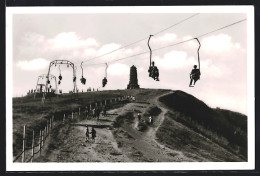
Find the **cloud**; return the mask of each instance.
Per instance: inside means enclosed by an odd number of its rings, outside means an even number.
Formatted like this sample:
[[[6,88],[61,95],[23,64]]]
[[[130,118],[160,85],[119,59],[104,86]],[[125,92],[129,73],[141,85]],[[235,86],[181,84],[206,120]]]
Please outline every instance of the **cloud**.
[[[35,45],[36,44],[41,44],[46,41],[46,40],[45,36],[37,33],[26,33],[23,39],[26,43],[27,41],[27,44]]]
[[[86,47],[97,47],[98,45],[98,44],[96,40],[92,38],[82,39],[77,36],[75,32],[65,32],[58,34],[54,39],[50,39],[49,42],[52,43],[53,47],[53,49],[72,49]]]
[[[193,57],[187,57],[187,53],[183,51],[176,51],[174,50],[170,52],[165,54],[164,55],[162,58],[156,56],[155,59],[155,65],[157,65],[163,68],[164,69],[179,69],[187,67],[194,64],[196,62]]]
[[[201,62],[201,70],[202,74],[206,76],[206,77],[221,78],[225,77],[230,76],[230,74],[233,72],[225,65],[221,64],[215,65],[217,64],[213,64],[211,59],[207,59],[207,60]]]
[[[101,47],[98,51],[99,56],[100,55],[110,52],[119,48],[120,48],[121,45],[114,43],[109,43],[111,44],[106,44]]]
[[[49,61],[45,59],[41,58],[37,58],[35,59],[27,61],[29,60],[18,61],[17,64],[17,66],[21,69],[27,71],[32,71],[46,69],[48,67],[49,63]]]
[[[218,35],[214,35],[206,38],[202,40],[202,44],[203,50],[205,50],[207,52],[224,52],[229,51],[233,48],[231,47],[235,47],[235,45],[234,43],[232,43],[231,38],[229,35],[225,34],[220,34]],[[237,45],[238,47],[238,44],[236,44]]]
[[[107,72],[108,70],[108,74],[119,76],[124,75],[129,73],[129,66],[124,64],[118,63],[114,63],[116,64],[113,64],[109,66]]]

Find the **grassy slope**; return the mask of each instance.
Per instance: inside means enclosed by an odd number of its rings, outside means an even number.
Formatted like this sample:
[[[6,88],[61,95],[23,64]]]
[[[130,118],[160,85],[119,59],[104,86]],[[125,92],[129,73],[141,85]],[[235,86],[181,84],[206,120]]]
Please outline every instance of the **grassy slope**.
[[[190,128],[191,129],[207,137],[213,141],[227,148],[234,153],[236,153],[246,160],[247,131],[247,117],[241,114],[226,110],[209,108],[206,104],[192,96],[181,91],[176,91],[176,93],[160,98],[160,101],[164,103],[171,111],[167,114],[163,123],[156,134],[160,141],[165,143],[167,140],[167,145],[181,149],[186,148],[192,152],[196,153],[195,148],[203,148],[202,155],[210,155],[213,144],[208,142],[195,141],[197,140],[196,134],[191,134]],[[83,107],[88,104],[103,100],[125,95],[132,95],[138,97],[137,101],[147,104],[147,99],[167,92],[170,90],[144,89],[139,89],[137,90],[121,90],[83,93],[79,93],[79,100],[72,100],[69,95],[57,98],[53,98],[51,103],[42,106],[40,98],[35,100],[31,97],[15,98],[13,100],[13,108],[14,154],[15,155],[21,151],[22,143],[22,128],[24,124],[29,125],[29,135],[32,129],[36,130],[36,136],[38,136],[39,130],[43,128],[46,123],[46,119],[53,114],[57,117],[63,118],[63,113],[70,113],[73,109],[77,111],[79,107]],[[216,158],[211,159],[214,161],[222,160],[234,161],[230,155],[230,160],[228,160],[229,156],[223,157],[223,152],[216,150]],[[154,112],[156,114],[161,110],[156,107],[151,107],[149,113]],[[191,142],[193,146],[188,146]],[[30,140],[27,145],[30,146]],[[130,113],[129,117],[133,116]],[[122,106],[118,104],[117,106]]]
[[[27,133],[29,140],[32,134],[32,130],[35,130],[36,141],[38,141],[39,131],[43,129],[46,124],[47,120],[54,115],[56,120],[61,120],[64,113],[70,115],[72,111],[77,112],[79,107],[84,107],[90,104],[95,105],[95,102],[104,102],[105,99],[111,99],[122,96],[129,95],[137,96],[144,98],[137,101],[143,101],[152,96],[164,93],[169,90],[149,89],[135,89],[131,90],[112,90],[95,92],[79,93],[78,100],[73,100],[69,94],[63,94],[63,96],[57,97],[53,97],[50,102],[49,99],[43,107],[41,103],[41,98],[34,99],[32,94],[24,97],[13,98],[13,140],[14,156],[15,156],[22,151],[22,140],[23,126],[27,124]],[[113,104],[113,108],[123,105],[121,104]],[[27,141],[27,146],[31,146],[31,141]]]
[[[168,123],[164,123],[164,128],[168,128],[172,133],[174,130],[170,124],[173,123],[171,120],[178,122],[190,128],[195,131],[200,133],[227,149],[233,153],[238,155],[245,160],[247,160],[247,117],[244,115],[239,113],[226,110],[209,108],[205,103],[186,93],[181,91],[176,91],[176,92],[167,96],[161,97],[159,100],[162,102],[171,110],[168,114]],[[159,133],[160,138],[162,134],[165,137],[165,133],[170,138],[173,134],[168,134],[161,131]],[[184,133],[178,136],[184,140],[188,139]]]
[[[72,111],[77,112],[79,107],[84,107],[90,104],[95,105],[95,102],[104,102],[105,99],[110,99],[126,95],[127,91],[118,90],[116,91],[88,92],[89,93],[79,93],[79,97],[78,100],[72,99],[70,95],[66,94],[60,97],[55,97],[50,101],[48,100],[44,106],[41,103],[41,98],[34,99],[32,95],[27,96],[20,98],[13,98],[13,140],[14,156],[21,152],[22,148],[22,140],[23,126],[26,125],[27,127],[27,132],[28,138],[31,138],[32,130],[35,130],[36,141],[38,140],[39,132],[42,128],[43,129],[47,122],[47,119],[51,118],[53,114],[56,120],[60,120],[63,118],[63,114],[70,115]],[[31,146],[31,141],[27,141],[27,146]]]

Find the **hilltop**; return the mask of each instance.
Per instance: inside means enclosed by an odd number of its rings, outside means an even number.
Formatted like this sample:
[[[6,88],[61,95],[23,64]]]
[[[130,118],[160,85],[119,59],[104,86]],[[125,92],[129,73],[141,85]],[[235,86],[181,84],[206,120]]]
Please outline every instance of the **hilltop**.
[[[36,160],[40,162],[149,162],[212,161],[247,161],[247,118],[245,115],[227,110],[210,108],[206,104],[195,97],[182,91],[177,91],[158,89],[134,89],[132,90],[120,90],[80,93],[77,100],[71,99],[69,95],[54,98],[44,106],[42,106],[39,99],[34,99],[31,97],[16,98],[13,102],[14,142],[14,157],[20,150],[21,141],[19,141],[23,124],[27,124],[32,129],[40,129],[48,117],[54,114],[57,119],[61,119],[64,113],[71,114],[72,111],[76,111],[79,107],[83,108],[87,105],[103,101],[107,99],[125,96],[133,96],[137,99],[133,102],[128,99],[112,104],[108,105],[108,116],[101,118],[99,122],[90,117],[86,119],[84,115],[77,121],[73,121],[67,124],[57,123],[55,128],[52,132],[50,139],[43,155]],[[97,139],[95,143],[85,143],[85,124],[97,126]],[[141,113],[143,119],[138,122],[137,113]],[[153,116],[154,124],[149,124],[149,116]],[[108,126],[108,128],[101,127]]]

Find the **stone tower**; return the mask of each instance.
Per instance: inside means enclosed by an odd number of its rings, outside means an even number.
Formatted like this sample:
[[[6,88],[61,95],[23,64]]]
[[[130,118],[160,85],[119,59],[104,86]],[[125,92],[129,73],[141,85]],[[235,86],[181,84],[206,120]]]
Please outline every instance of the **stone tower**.
[[[137,72],[137,68],[133,65],[130,69],[130,78],[128,86],[127,84],[127,89],[135,89],[140,88],[138,84]]]

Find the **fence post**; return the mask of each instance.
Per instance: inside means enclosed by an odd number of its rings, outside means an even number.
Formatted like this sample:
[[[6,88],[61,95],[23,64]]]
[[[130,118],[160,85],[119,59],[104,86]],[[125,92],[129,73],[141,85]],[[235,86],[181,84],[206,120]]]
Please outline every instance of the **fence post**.
[[[47,137],[47,127],[45,125],[45,130],[44,135],[45,133],[44,138],[45,136],[44,141],[45,141]]]
[[[54,121],[54,114],[52,117],[52,125]]]
[[[42,148],[44,144],[44,130],[42,130]]]
[[[34,131],[33,129],[32,142],[32,155],[31,162],[33,162],[34,154]]]
[[[73,111],[72,113],[72,120],[73,118]]]
[[[97,101],[95,104],[95,107],[99,106],[98,105]]]
[[[65,113],[63,119],[63,125],[65,122]]]
[[[92,105],[90,103],[90,110],[92,110]]]
[[[40,130],[39,144],[40,155],[41,155],[42,141],[42,130]]]
[[[50,122],[49,127],[50,125],[50,131],[52,128],[52,121],[50,117]]]
[[[26,141],[26,125],[24,125],[23,138],[23,150],[22,159],[22,163],[25,162],[25,155]]]
[[[46,129],[42,130],[42,148],[44,146],[45,138],[45,130]]]
[[[46,132],[46,136],[50,135],[49,134],[49,133],[48,120],[47,121]]]
[[[106,104],[106,99],[105,101],[105,106]]]
[[[80,106],[79,108],[79,116],[80,114]]]

